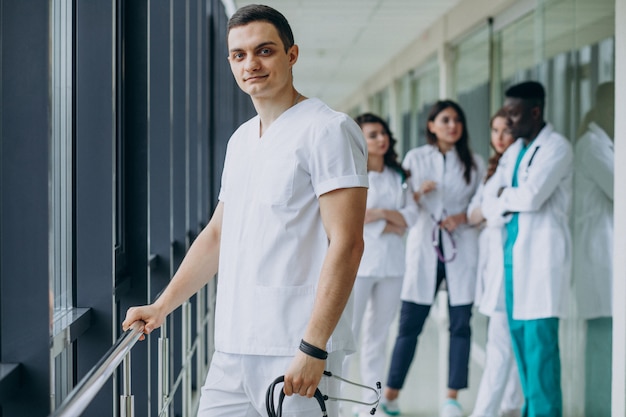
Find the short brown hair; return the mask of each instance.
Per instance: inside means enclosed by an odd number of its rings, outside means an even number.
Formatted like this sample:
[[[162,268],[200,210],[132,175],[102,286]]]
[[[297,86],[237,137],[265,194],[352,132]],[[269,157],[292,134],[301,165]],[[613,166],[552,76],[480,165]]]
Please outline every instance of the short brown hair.
[[[283,43],[286,53],[295,43],[293,33],[287,19],[278,11],[266,5],[252,4],[239,8],[231,17],[228,22],[227,29],[227,36],[232,28],[246,25],[253,22],[260,21],[264,21],[273,25],[276,29]]]

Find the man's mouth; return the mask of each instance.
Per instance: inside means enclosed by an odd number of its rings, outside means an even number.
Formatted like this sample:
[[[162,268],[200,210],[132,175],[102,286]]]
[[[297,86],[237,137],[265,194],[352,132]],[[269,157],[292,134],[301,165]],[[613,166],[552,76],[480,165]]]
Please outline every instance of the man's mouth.
[[[267,77],[267,75],[257,75],[253,76],[244,78],[244,82],[251,81],[262,79]]]

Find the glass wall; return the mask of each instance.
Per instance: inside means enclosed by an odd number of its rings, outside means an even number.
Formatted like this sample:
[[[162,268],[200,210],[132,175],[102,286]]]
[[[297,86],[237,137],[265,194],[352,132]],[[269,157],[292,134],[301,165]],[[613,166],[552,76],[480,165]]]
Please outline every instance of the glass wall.
[[[412,103],[410,113],[410,137],[402,137],[403,145],[405,152],[415,147],[422,145],[426,143],[426,136],[425,132],[427,116],[432,105],[440,98],[439,89],[439,68],[437,58],[433,57],[415,70],[412,76],[413,80],[411,84],[412,96]]]
[[[51,52],[51,124],[49,174],[50,180],[49,203],[49,242],[51,329],[51,340],[55,341],[55,335],[61,333],[64,316],[70,314],[73,306],[73,177],[73,73],[72,62],[74,53],[73,42],[72,2],[67,0],[53,0],[51,4],[50,22]],[[72,388],[73,358],[72,348],[62,343],[52,343],[50,358],[51,364],[50,375],[52,407],[57,406]]]
[[[489,86],[490,76],[490,30],[488,26],[484,26],[468,36],[456,46],[453,72],[454,76],[453,88],[455,92],[456,99],[466,114],[468,131],[470,136],[470,145],[473,151],[481,155],[487,161],[489,153],[490,130],[488,124],[491,112],[489,100],[490,94]]]
[[[539,2],[534,12],[522,17],[495,35],[494,43],[497,47],[501,74],[500,87],[503,91],[510,85],[525,80],[533,79],[543,83],[547,93],[545,117],[556,129],[571,141],[575,151],[573,208],[570,218],[573,241],[573,256],[569,314],[561,323],[560,347],[561,351],[564,416],[610,416],[611,368],[611,316],[613,169],[613,119],[614,111],[612,82],[614,78],[614,2],[606,0],[546,0]]]

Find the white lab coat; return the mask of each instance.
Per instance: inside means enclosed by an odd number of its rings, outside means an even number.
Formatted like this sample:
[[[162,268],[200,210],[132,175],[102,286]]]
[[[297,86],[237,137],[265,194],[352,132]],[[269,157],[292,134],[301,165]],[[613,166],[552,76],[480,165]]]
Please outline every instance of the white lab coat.
[[[474,303],[482,314],[489,316],[496,312],[505,313],[504,287],[503,245],[502,236],[502,227],[505,223],[504,218],[500,216],[496,216],[490,219],[486,219],[481,229],[478,242],[478,257],[476,291],[475,299]],[[481,183],[468,208],[467,217],[477,208],[481,208],[485,183]]]
[[[524,155],[517,171],[518,187],[511,187],[514,167],[523,143],[521,138],[509,147],[500,160],[496,173],[485,187],[482,210],[486,218],[505,215],[512,212],[519,212],[518,222],[519,232],[513,248],[513,318],[520,320],[528,320],[553,317],[564,317],[567,311],[567,297],[571,266],[571,237],[568,222],[572,196],[573,154],[572,147],[568,140],[554,130],[551,124],[546,124]],[[498,190],[502,187],[506,187],[498,198]]]
[[[430,305],[434,302],[437,268],[437,256],[432,244],[432,231],[435,224],[430,214],[438,220],[443,216],[444,209],[448,216],[466,212],[470,201],[484,175],[485,167],[482,157],[473,154],[476,168],[472,170],[470,184],[466,183],[463,176],[464,166],[454,148],[446,153],[445,158],[435,145],[425,145],[408,151],[402,165],[411,172],[410,181],[413,189],[418,191],[425,180],[431,180],[437,183],[437,188],[429,193],[421,196],[418,206],[418,218],[416,224],[409,230],[406,246],[406,265],[401,298],[402,300],[424,305]],[[478,230],[463,223],[453,232],[457,247],[457,257],[451,262],[446,263],[446,279],[450,303],[453,306],[472,304],[474,299],[476,276]],[[452,248],[448,239],[444,237],[443,244],[446,257],[451,256]]]
[[[387,222],[382,219],[364,225],[364,250],[357,276],[362,277],[400,277],[404,275],[405,253],[404,237],[393,233],[383,233]],[[400,211],[409,228],[416,222],[417,214],[417,206],[413,198],[409,183],[404,183],[402,177],[397,171],[385,166],[382,172],[368,171],[369,188],[367,198],[367,209],[376,208]]]
[[[587,131],[577,142],[575,148],[576,170],[574,176],[574,282],[577,304],[577,312],[580,317],[587,319],[612,316],[613,232],[614,144],[604,130],[592,121]]]

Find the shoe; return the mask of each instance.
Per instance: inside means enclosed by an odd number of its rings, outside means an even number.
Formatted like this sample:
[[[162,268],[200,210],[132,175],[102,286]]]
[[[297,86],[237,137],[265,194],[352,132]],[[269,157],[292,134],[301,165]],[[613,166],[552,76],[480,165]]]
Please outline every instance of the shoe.
[[[463,417],[463,413],[461,405],[459,404],[457,400],[448,398],[444,403],[441,408],[440,417]]]
[[[501,417],[521,417],[521,410],[519,409],[511,409],[513,410],[502,411],[501,413]]]
[[[380,406],[384,412],[388,415],[393,416],[398,416],[401,414],[399,406],[398,401],[397,399],[393,400],[388,400],[383,397],[380,402]]]

